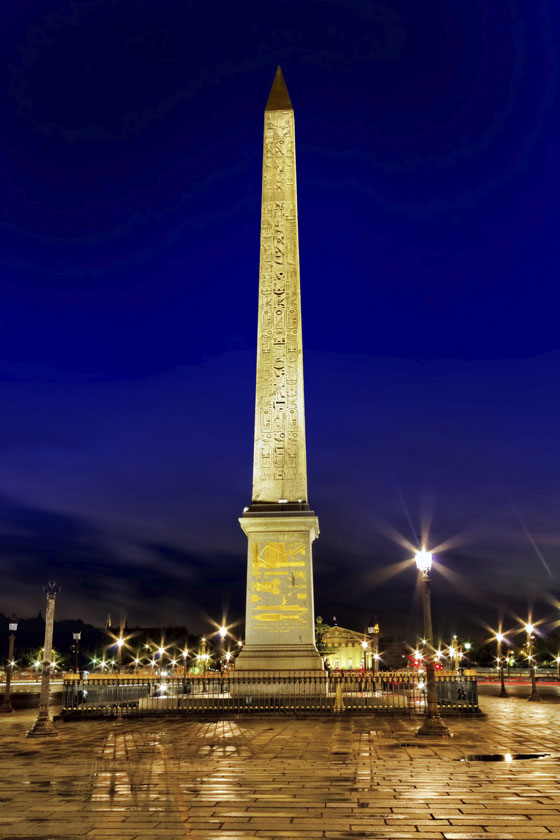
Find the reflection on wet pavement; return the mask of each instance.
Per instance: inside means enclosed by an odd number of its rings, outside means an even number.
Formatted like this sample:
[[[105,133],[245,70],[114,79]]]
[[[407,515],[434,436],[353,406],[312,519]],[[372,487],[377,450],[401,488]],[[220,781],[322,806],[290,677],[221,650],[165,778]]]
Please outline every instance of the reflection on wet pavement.
[[[113,720],[59,724],[61,738],[21,749],[27,722],[22,713],[1,721],[0,775],[4,808],[0,812],[0,835],[4,838],[117,838],[121,840],[199,838],[226,840],[245,838],[401,838],[410,837],[445,840],[560,838],[560,785],[557,772],[560,743],[556,706],[544,703],[536,707],[521,700],[485,698],[484,705],[489,715],[487,721],[459,720],[453,722],[454,737],[444,742],[415,739],[414,721],[404,718],[261,718],[219,721],[178,719]],[[473,761],[475,754],[502,756],[502,761]],[[515,760],[533,753],[551,753],[536,760]]]

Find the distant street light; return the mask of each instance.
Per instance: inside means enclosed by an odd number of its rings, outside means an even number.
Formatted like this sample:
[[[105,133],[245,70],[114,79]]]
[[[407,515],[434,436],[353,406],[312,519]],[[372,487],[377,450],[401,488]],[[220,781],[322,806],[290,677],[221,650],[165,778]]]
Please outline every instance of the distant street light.
[[[79,649],[81,637],[81,631],[73,632],[73,637],[74,645],[73,643],[74,661],[74,673],[79,674]]]
[[[56,596],[59,592],[61,587],[54,582],[49,582],[44,589],[47,599],[43,653],[42,678],[40,696],[38,716],[32,727],[27,733],[26,737],[57,737],[58,735],[49,713],[50,693],[50,682],[52,658],[52,643],[54,623],[55,602]]]
[[[9,624],[9,642],[8,661],[6,669],[4,698],[0,707],[0,713],[12,713],[14,710],[11,704],[10,694],[11,690],[11,682],[14,663],[14,651],[15,635],[18,625],[16,616],[12,615]]]
[[[534,702],[540,702],[541,698],[537,690],[536,679],[536,661],[532,651],[534,650],[533,643],[534,637],[533,635],[534,627],[532,623],[528,623],[525,625],[525,629],[527,636],[527,657],[529,662],[531,678],[531,693],[527,700]]]
[[[376,675],[378,671],[379,665],[379,646],[380,628],[378,623],[376,622],[373,627],[372,632],[372,655],[373,663],[372,661],[374,675]]]
[[[121,634],[117,639],[116,643],[117,649],[117,653],[118,673],[121,673],[122,669],[122,654],[124,643],[125,645],[124,639]]]
[[[435,672],[435,666],[433,650],[433,638],[431,608],[429,571],[432,565],[432,553],[422,548],[415,556],[422,593],[424,628],[424,634],[427,649],[426,662],[427,703],[425,720],[417,733],[419,735],[430,735],[446,736],[450,734],[449,730],[442,720],[438,711]]]
[[[367,640],[363,639],[361,643],[362,648],[363,652],[362,666],[365,671],[367,668],[367,656],[368,644]]]
[[[200,656],[200,660],[202,663],[202,673],[204,677],[206,670],[206,664],[208,659],[207,648],[207,642],[205,637],[203,636],[201,640]]]
[[[557,655],[556,659],[555,660],[557,664],[558,670],[558,679],[560,682],[560,655]]]
[[[500,689],[499,696],[504,697],[508,696],[505,686],[504,675],[504,671],[502,653],[502,644],[505,640],[505,636],[500,632],[496,633],[497,651],[497,658],[499,671],[500,681]]]

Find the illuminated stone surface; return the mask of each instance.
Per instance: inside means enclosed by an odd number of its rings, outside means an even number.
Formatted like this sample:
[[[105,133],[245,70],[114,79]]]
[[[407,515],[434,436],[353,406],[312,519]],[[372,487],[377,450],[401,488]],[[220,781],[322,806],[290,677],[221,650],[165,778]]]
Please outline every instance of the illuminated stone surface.
[[[441,742],[418,741],[413,734],[417,724],[410,719],[385,716],[309,719],[240,717],[219,722],[159,718],[58,724],[61,735],[56,741],[29,741],[24,738],[35,712],[18,712],[0,719],[0,837],[9,838],[140,840],[150,838],[208,840],[306,838],[375,838],[441,840],[536,840],[560,840],[560,783],[557,758],[507,763],[461,762],[471,752],[560,752],[559,705],[546,702],[536,705],[514,698],[503,699],[481,698],[487,721],[453,721],[454,738]]]
[[[315,647],[314,632],[312,543],[319,533],[318,520],[307,504],[307,483],[297,209],[294,113],[282,74],[278,67],[265,110],[264,129],[262,198],[253,482],[252,504],[239,521],[248,538],[247,592],[244,648],[237,662],[238,670],[263,671],[293,670],[312,671],[323,670],[322,661]]]
[[[244,648],[236,663],[237,670],[305,670],[322,669],[322,662],[314,643],[313,583],[311,557],[311,544],[317,533],[317,518],[311,515],[289,516],[245,516],[239,521],[248,538],[247,598]]]
[[[252,502],[277,503],[280,498],[290,502],[307,501],[307,487],[302,344],[297,210],[294,114],[282,74],[278,67],[265,110],[264,133],[259,289],[257,363],[253,483]]]

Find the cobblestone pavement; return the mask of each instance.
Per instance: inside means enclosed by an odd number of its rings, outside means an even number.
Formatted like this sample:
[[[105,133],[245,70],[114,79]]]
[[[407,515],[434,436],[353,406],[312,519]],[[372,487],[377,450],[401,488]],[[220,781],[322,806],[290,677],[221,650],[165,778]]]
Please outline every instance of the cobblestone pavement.
[[[560,840],[560,710],[557,703],[532,704],[518,698],[487,698],[481,700],[488,719],[451,721],[454,738],[439,742],[416,739],[414,720],[379,716],[318,719],[244,718],[215,722],[173,719],[111,720],[57,724],[62,737],[51,741],[25,740],[24,735],[35,712],[22,712],[0,718],[0,837],[4,840],[71,840],[81,838],[181,840],[188,837],[227,840],[246,838],[369,838],[432,840],[523,840]],[[549,753],[547,758],[506,762],[464,761],[470,753]]]

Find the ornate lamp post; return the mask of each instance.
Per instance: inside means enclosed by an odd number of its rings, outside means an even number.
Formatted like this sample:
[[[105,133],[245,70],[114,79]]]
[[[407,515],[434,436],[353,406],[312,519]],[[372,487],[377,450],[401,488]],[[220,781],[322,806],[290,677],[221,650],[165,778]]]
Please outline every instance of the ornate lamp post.
[[[122,652],[124,644],[124,639],[121,634],[117,639],[116,643],[117,649],[117,668],[119,675],[122,670]]]
[[[183,663],[183,675],[185,679],[187,676],[187,661],[189,652],[187,647],[182,651]]]
[[[427,690],[427,704],[426,717],[424,722],[418,731],[416,735],[441,736],[448,736],[450,733],[440,716],[437,705],[437,698],[434,659],[429,572],[432,565],[432,554],[424,549],[416,553],[415,558],[419,574],[419,580],[422,592],[424,627],[424,635],[427,649],[425,662]]]
[[[452,643],[449,647],[447,653],[449,661],[450,664],[453,659],[455,661],[456,654],[456,650]],[[449,665],[450,670],[451,669],[451,665]]]
[[[79,649],[81,637],[81,631],[73,633],[73,638],[74,642],[73,646],[74,658],[74,671],[77,675],[79,672]]]
[[[49,712],[51,667],[52,663],[52,643],[54,623],[55,602],[56,596],[59,592],[61,587],[54,582],[49,582],[44,589],[47,599],[45,626],[45,634],[43,652],[42,677],[38,715],[36,721],[27,733],[26,737],[59,737]]]
[[[372,646],[372,664],[374,675],[376,675],[378,671],[379,665],[379,639],[380,631],[379,624],[375,623],[373,627]]]
[[[225,640],[227,636],[227,629],[224,625],[220,626],[218,633],[219,633],[221,644],[221,651],[222,655],[220,658],[220,670],[223,670],[223,661],[222,657],[225,656]]]
[[[527,636],[527,655],[530,666],[531,680],[531,693],[527,700],[534,702],[540,702],[541,698],[537,691],[536,678],[536,665],[535,658],[533,654],[533,636],[534,626],[530,623],[525,624],[525,629]]]
[[[500,632],[496,633],[497,651],[497,656],[500,680],[500,688],[499,697],[503,697],[508,696],[505,686],[504,675],[504,671],[502,653],[502,644],[505,640],[505,636]]]
[[[201,640],[200,655],[199,653],[202,670],[202,675],[205,676],[206,668],[207,652],[206,654],[207,646],[207,642],[205,637],[203,636]]]
[[[6,668],[5,687],[4,695],[2,703],[0,707],[0,712],[5,713],[12,713],[14,710],[11,704],[10,695],[13,666],[15,635],[18,626],[16,616],[12,615],[9,624],[9,640],[8,663]]]
[[[362,665],[364,671],[367,670],[367,656],[368,644],[367,640],[364,639],[361,643],[362,648],[363,652]]]

